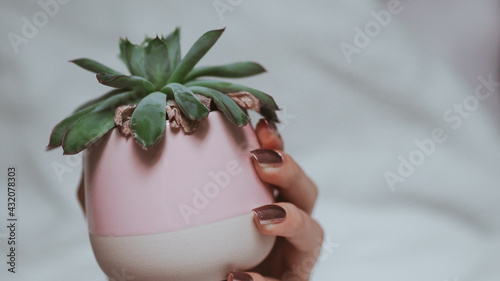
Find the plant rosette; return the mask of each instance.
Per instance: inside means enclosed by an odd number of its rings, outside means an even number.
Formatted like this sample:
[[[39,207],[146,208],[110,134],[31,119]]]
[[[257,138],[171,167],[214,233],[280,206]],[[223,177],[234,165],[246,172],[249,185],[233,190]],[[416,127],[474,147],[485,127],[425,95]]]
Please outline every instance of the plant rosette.
[[[209,31],[198,39],[183,58],[181,58],[179,28],[165,37],[146,38],[140,45],[134,45],[124,38],[120,40],[120,57],[132,75],[125,75],[98,62],[85,58],[73,60],[75,64],[97,74],[98,82],[115,89],[81,106],[72,114],[56,125],[51,134],[48,149],[62,146],[65,154],[75,154],[83,151],[85,204],[90,240],[97,262],[108,277],[116,278],[115,274],[124,274],[137,280],[224,280],[230,271],[248,270],[262,262],[272,249],[276,238],[260,234],[254,223],[252,209],[274,201],[272,187],[260,181],[253,167],[249,151],[260,148],[246,110],[254,110],[269,120],[277,121],[276,112],[278,108],[272,97],[252,88],[233,83],[199,78],[208,77],[241,78],[265,72],[263,67],[253,62],[241,62],[218,66],[194,67],[218,39],[225,29]]]

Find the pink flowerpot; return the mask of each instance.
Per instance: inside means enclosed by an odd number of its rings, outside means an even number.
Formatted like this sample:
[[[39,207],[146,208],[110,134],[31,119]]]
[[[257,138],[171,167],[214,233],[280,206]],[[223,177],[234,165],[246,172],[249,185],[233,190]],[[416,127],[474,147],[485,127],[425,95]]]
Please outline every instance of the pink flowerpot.
[[[179,129],[174,129],[167,126],[164,138],[152,149],[144,151],[131,137],[127,138],[114,129],[84,153],[85,188],[87,217],[91,243],[98,263],[107,276],[119,280],[129,280],[134,277],[133,281],[152,280],[224,280],[230,271],[250,269],[260,263],[268,254],[273,246],[275,238],[271,236],[264,236],[257,231],[253,218],[252,208],[273,202],[271,187],[260,180],[254,170],[249,151],[260,147],[250,124],[240,129],[232,124],[219,112],[211,112],[193,135],[186,135]]]

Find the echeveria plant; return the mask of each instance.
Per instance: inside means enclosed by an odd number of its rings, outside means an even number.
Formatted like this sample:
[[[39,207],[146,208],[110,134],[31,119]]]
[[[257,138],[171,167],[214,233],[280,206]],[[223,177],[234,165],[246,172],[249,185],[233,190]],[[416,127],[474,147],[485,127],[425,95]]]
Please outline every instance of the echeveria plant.
[[[251,76],[266,71],[261,65],[253,62],[241,62],[218,66],[194,67],[209,50],[223,33],[224,29],[209,31],[198,39],[183,58],[181,58],[180,41],[180,33],[177,29],[169,35],[152,38],[148,37],[139,45],[132,44],[126,39],[120,39],[120,58],[126,65],[131,75],[121,73],[93,60],[85,58],[77,59],[72,62],[85,69],[95,73],[99,82],[115,89],[78,107],[74,113],[57,124],[51,134],[47,148],[54,148],[62,145],[65,154],[75,154],[88,147],[116,126],[120,126],[120,131],[126,135],[132,135],[141,146],[146,149],[152,147],[164,135],[167,119],[172,127],[181,127],[188,135],[196,129],[200,121],[207,117],[211,110],[219,110],[231,122],[238,126],[245,126],[250,120],[245,109],[251,109],[260,113],[267,119],[278,121],[275,112],[278,108],[272,97],[260,91],[234,83],[198,78],[206,76],[236,78]]]

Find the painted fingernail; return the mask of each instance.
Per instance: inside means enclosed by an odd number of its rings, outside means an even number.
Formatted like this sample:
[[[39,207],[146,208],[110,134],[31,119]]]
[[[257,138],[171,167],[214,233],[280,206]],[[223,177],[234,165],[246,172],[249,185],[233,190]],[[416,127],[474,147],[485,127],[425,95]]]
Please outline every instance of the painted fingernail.
[[[286,212],[281,206],[277,205],[264,205],[253,210],[262,225],[274,224],[279,223],[284,221],[286,217]]]
[[[274,134],[279,137],[281,137],[281,136],[276,125],[276,123],[270,120],[262,119],[260,119],[259,123],[263,124],[265,126]]]
[[[283,156],[279,153],[277,151],[266,149],[257,149],[250,152],[252,155],[257,161],[261,167],[275,167],[280,166],[283,162]]]
[[[228,281],[253,281],[253,278],[249,275],[245,273],[241,272],[233,272],[229,274],[229,276]]]

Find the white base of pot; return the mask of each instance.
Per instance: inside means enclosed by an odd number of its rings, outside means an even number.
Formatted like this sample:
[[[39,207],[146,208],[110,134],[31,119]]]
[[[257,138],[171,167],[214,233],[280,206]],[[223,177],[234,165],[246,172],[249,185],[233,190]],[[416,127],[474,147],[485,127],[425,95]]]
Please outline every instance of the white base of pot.
[[[229,272],[247,270],[257,265],[268,255],[274,244],[275,237],[262,235],[256,228],[252,213],[200,226],[162,234],[114,237],[90,234],[90,240],[97,260],[101,268],[111,280],[158,281],[190,281],[195,280],[216,281],[225,280]]]

